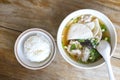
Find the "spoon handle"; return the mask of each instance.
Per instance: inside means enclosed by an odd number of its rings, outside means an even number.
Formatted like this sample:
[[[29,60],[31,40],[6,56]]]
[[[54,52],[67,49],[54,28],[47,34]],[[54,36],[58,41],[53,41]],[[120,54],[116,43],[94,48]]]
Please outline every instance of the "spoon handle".
[[[106,63],[108,68],[109,75],[109,79],[111,80],[115,80],[112,69],[110,61],[110,59],[106,59]]]

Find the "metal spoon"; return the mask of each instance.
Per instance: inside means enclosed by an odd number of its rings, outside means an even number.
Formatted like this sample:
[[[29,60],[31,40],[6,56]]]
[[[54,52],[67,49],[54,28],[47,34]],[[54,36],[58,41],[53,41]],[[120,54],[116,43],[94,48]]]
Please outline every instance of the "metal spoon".
[[[110,61],[110,53],[111,49],[110,45],[107,41],[103,40],[102,39],[97,47],[98,52],[102,55],[107,65],[108,70],[109,74],[109,79],[111,80],[115,80],[112,69]]]

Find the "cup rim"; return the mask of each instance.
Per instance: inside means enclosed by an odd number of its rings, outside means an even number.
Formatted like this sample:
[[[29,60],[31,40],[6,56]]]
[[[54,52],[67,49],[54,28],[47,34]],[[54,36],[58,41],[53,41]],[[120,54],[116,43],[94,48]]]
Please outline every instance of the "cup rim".
[[[113,54],[115,51],[117,44],[117,36],[116,31],[114,27],[114,26],[110,20],[106,15],[99,11],[91,9],[79,9],[81,10],[77,10],[69,14],[64,18],[59,27],[57,35],[57,44],[59,51],[62,56],[67,62],[75,67],[82,69],[92,69],[97,68],[103,65],[104,63],[105,65],[105,61],[100,64],[90,67],[85,67],[76,65],[69,60],[65,57],[65,52],[64,52],[62,47],[61,46],[61,38],[60,40],[62,32],[63,28],[62,30],[63,26],[62,28],[63,24],[66,24],[68,22],[66,21],[69,17],[69,20],[70,20],[69,16],[70,18],[72,16],[71,20],[73,18],[76,16],[72,17],[74,16],[71,15],[76,14],[79,12],[83,12],[81,11],[85,12],[86,11],[89,12],[90,11],[95,12],[100,14],[98,15],[102,15],[109,23],[113,29],[113,31],[115,35],[115,40],[113,49],[111,53],[110,57],[114,55]],[[88,14],[89,14],[89,13],[88,12]],[[103,20],[103,22],[104,22],[104,21]]]
[[[56,53],[56,46],[55,41],[51,34],[44,30],[39,28],[30,28],[32,29],[28,29],[23,32],[20,34],[15,42],[14,48],[14,52],[17,60],[23,67],[33,70],[36,70],[44,68],[48,66],[49,64],[50,66],[50,63],[54,60]],[[17,47],[18,49],[18,44],[23,35],[24,35],[29,32],[31,32],[32,31],[39,31],[43,33],[48,36],[51,40],[53,45],[53,53],[50,55],[52,56],[48,62],[45,62],[47,63],[41,66],[36,67],[30,66],[26,64],[22,61],[21,60],[18,54]]]

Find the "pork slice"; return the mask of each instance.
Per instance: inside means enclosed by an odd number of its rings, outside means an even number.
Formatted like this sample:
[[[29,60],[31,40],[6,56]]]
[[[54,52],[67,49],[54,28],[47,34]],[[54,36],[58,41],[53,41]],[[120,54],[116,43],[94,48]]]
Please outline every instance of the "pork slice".
[[[69,40],[76,39],[88,39],[93,37],[93,33],[92,32],[86,25],[78,23],[76,23],[72,25],[69,30],[68,33],[67,39]]]

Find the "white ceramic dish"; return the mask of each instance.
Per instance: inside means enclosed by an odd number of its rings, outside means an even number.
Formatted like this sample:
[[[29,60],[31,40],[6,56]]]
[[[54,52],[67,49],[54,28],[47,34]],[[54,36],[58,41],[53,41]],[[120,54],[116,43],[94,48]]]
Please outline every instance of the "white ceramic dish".
[[[87,69],[91,69],[96,68],[104,64],[105,60],[104,62],[103,58],[99,60],[96,62],[89,64],[81,64],[76,62],[69,57],[66,53],[62,47],[62,41],[61,43],[62,39],[61,41],[62,33],[62,32],[67,23],[73,18],[77,17],[84,14],[90,14],[97,17],[104,22],[107,27],[108,31],[109,29],[111,40],[111,45],[112,49],[111,52],[111,56],[112,56],[115,50],[117,42],[117,37],[115,29],[112,23],[109,18],[102,13],[98,11],[90,9],[81,9],[83,10],[78,10],[73,12],[66,17],[62,22],[59,27],[57,37],[57,42],[58,48],[61,54],[66,61],[72,65],[78,68]]]
[[[29,69],[35,70],[44,68],[50,64],[54,58],[56,53],[56,47],[55,42],[53,38],[49,33],[44,30],[36,28],[31,28],[33,29],[29,29],[20,34],[20,35],[17,39],[15,43],[14,49],[15,55],[19,63],[23,66]],[[28,38],[29,37],[37,34],[40,34],[44,36],[49,42],[51,47],[51,52],[49,56],[45,61],[41,62],[32,62],[27,59],[24,53],[24,48],[23,50],[24,46],[24,43]]]

